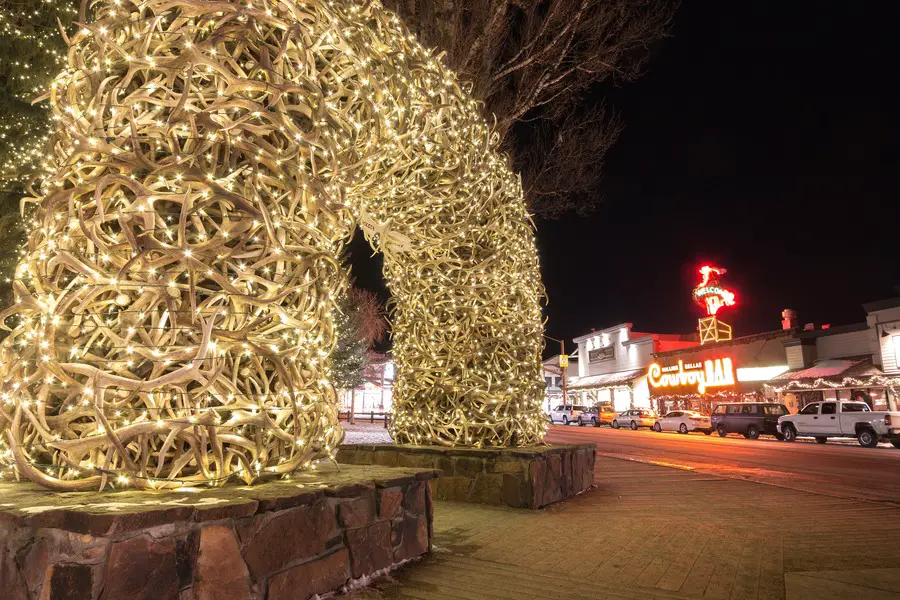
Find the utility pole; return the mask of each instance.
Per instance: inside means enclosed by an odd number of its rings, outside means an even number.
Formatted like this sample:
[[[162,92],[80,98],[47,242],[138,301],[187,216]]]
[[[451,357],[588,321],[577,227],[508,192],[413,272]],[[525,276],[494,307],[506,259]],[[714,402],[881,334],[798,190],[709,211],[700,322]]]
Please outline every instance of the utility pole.
[[[559,342],[561,350],[559,357],[559,363],[565,362],[565,365],[561,364],[558,366],[561,377],[561,384],[563,400],[563,405],[568,405],[567,386],[568,357],[565,353],[565,344],[564,340],[553,338],[544,334],[544,337],[548,339]]]

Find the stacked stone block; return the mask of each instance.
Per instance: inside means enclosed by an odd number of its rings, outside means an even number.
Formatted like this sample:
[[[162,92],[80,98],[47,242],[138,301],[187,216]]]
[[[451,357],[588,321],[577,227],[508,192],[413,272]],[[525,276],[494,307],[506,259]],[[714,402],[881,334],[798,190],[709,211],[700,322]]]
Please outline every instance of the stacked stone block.
[[[166,493],[128,492],[116,494],[73,493],[53,495],[27,484],[0,483],[0,585],[3,600],[301,600],[340,589],[351,580],[372,574],[429,552],[432,541],[432,497],[429,483],[437,474],[434,470],[344,467],[341,473],[310,473],[286,481],[251,487],[206,490],[201,493]]]
[[[355,465],[377,465],[392,467],[439,469],[443,475],[432,482],[434,497],[441,500],[503,505],[519,508],[539,508],[566,499],[592,487],[594,482],[595,445],[591,444],[544,446],[509,449],[482,449],[382,444],[342,445],[337,456],[338,462]]]

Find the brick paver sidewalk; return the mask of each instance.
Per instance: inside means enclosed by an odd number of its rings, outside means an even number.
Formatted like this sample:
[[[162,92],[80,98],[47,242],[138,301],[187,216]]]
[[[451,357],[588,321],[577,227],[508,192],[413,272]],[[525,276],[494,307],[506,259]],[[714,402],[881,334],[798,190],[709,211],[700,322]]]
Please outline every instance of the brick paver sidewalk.
[[[352,595],[353,600],[480,600],[641,598],[828,599],[833,598],[900,599],[900,509],[896,504],[855,501],[642,463],[597,457],[597,489],[539,512],[440,502],[435,507],[435,551],[431,557],[400,570],[393,579]]]

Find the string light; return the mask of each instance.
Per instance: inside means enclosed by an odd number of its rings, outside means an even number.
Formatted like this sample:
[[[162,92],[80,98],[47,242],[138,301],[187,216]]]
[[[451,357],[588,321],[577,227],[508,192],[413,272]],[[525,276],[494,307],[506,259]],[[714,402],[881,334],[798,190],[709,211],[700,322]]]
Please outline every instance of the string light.
[[[19,474],[54,489],[76,490],[114,484],[156,488],[201,481],[217,485],[237,476],[247,483],[332,459],[343,435],[338,423],[336,395],[327,377],[337,299],[348,283],[337,259],[358,222],[372,245],[385,254],[385,276],[392,295],[393,352],[398,366],[391,433],[397,442],[484,446],[523,446],[543,439],[540,308],[543,296],[531,219],[524,205],[520,181],[495,149],[498,141],[454,76],[378,3],[261,1],[209,5],[188,0],[95,2],[92,18],[70,39],[69,63],[48,90],[56,130],[24,259],[14,275],[17,304],[0,316],[20,318],[0,349],[0,426],[10,443],[3,455]]]
[[[846,377],[838,381],[831,380],[823,378],[819,378],[809,383],[803,383],[802,381],[792,380],[782,386],[765,385],[777,393],[786,392],[793,390],[815,390],[845,388],[856,388],[885,387],[890,388],[893,394],[897,394],[896,388],[900,389],[900,378],[875,375],[865,379]]]

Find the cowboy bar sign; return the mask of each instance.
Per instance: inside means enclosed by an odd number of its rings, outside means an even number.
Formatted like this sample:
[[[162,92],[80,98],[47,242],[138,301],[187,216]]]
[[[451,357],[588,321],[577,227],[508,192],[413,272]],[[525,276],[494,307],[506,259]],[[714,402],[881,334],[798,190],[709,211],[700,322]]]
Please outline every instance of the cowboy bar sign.
[[[733,386],[736,380],[734,366],[731,358],[726,357],[705,360],[701,362],[694,362],[684,363],[680,359],[676,365],[662,366],[657,363],[651,364],[648,370],[648,383],[653,388],[679,388],[700,394],[704,394],[708,388],[715,388]]]

